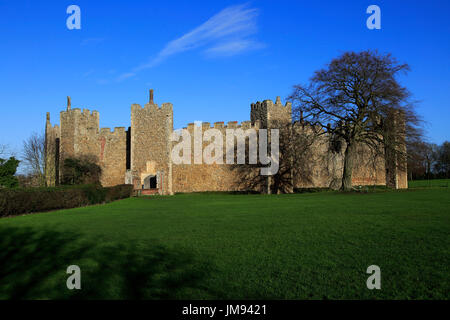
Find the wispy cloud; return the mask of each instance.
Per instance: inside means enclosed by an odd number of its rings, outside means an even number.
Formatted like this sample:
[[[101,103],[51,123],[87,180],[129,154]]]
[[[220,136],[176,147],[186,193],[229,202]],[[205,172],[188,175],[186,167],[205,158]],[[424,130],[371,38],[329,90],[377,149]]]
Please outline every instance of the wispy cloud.
[[[154,67],[171,56],[183,52],[200,48],[209,56],[215,55],[220,56],[232,56],[249,50],[261,48],[265,46],[250,37],[257,32],[256,19],[258,14],[258,10],[254,8],[250,8],[246,3],[225,8],[202,24],[189,32],[178,38],[171,41],[158,53],[146,63],[142,64],[123,74],[116,78],[118,82],[134,76],[140,71]]]
[[[124,80],[128,78],[134,77],[137,74],[134,72],[130,72],[122,74],[116,79],[120,81],[123,80]]]
[[[93,71],[95,70],[91,69],[88,71],[83,73],[82,75],[83,77],[87,77],[95,72]]]
[[[238,39],[240,40],[235,40],[224,43],[221,43],[206,50],[204,52],[210,56],[229,56],[238,54],[245,51],[254,50],[260,49],[265,47],[265,45],[256,41],[252,40]]]

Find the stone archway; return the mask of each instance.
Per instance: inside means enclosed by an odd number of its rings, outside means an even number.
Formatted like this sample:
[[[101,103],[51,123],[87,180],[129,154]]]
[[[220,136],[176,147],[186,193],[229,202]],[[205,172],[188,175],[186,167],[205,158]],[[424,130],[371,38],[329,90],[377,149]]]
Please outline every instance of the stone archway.
[[[157,189],[157,176],[155,175],[148,175],[148,176],[144,178],[143,190],[144,189]]]

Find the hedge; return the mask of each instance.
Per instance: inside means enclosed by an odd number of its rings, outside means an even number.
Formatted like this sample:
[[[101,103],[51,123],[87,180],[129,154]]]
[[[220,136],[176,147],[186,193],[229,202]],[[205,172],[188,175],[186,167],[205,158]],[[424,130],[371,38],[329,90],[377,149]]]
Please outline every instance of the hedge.
[[[44,188],[28,188],[6,189],[0,189],[0,217],[17,215],[27,213],[72,208],[101,203],[110,202],[116,200],[131,197],[133,190],[133,185],[119,185],[112,187],[104,187],[93,185],[81,185],[77,186],[71,186]]]

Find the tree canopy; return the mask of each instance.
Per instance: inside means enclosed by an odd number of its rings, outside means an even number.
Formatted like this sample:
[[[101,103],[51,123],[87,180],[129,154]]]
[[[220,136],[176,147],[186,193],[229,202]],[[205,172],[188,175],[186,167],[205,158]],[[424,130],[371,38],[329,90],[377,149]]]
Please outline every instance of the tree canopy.
[[[17,187],[18,185],[18,180],[15,174],[20,161],[14,158],[15,157],[11,157],[7,160],[3,159],[0,158],[0,187],[6,188],[10,188]]]
[[[301,117],[314,126],[318,126],[331,135],[344,142],[344,167],[342,179],[342,190],[348,190],[352,188],[352,174],[357,143],[365,145],[379,153],[390,151],[400,152],[399,143],[404,145],[407,133],[411,134],[418,131],[418,118],[410,101],[410,92],[400,84],[397,78],[399,74],[409,72],[409,65],[400,63],[389,54],[383,55],[375,51],[364,51],[359,53],[347,52],[334,59],[324,68],[315,72],[308,85],[295,85],[290,98],[294,106],[294,116]]]

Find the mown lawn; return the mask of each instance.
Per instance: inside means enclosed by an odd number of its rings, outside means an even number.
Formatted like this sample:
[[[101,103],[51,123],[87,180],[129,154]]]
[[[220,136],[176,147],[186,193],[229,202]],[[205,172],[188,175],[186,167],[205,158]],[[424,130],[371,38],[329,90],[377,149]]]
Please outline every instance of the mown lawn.
[[[128,298],[177,299],[449,299],[450,285],[450,188],[436,187],[362,194],[318,193],[283,195],[253,195],[189,194],[166,197],[134,198],[103,205],[0,219],[0,298],[33,299],[97,298],[104,299]],[[81,269],[81,290],[67,290],[66,285],[66,267],[77,264]],[[367,290],[368,265],[378,265],[381,269],[381,290]]]
[[[449,187],[450,185],[450,179],[432,179],[430,180],[418,180],[408,181],[408,184],[409,188],[431,188],[429,187],[436,188]]]

